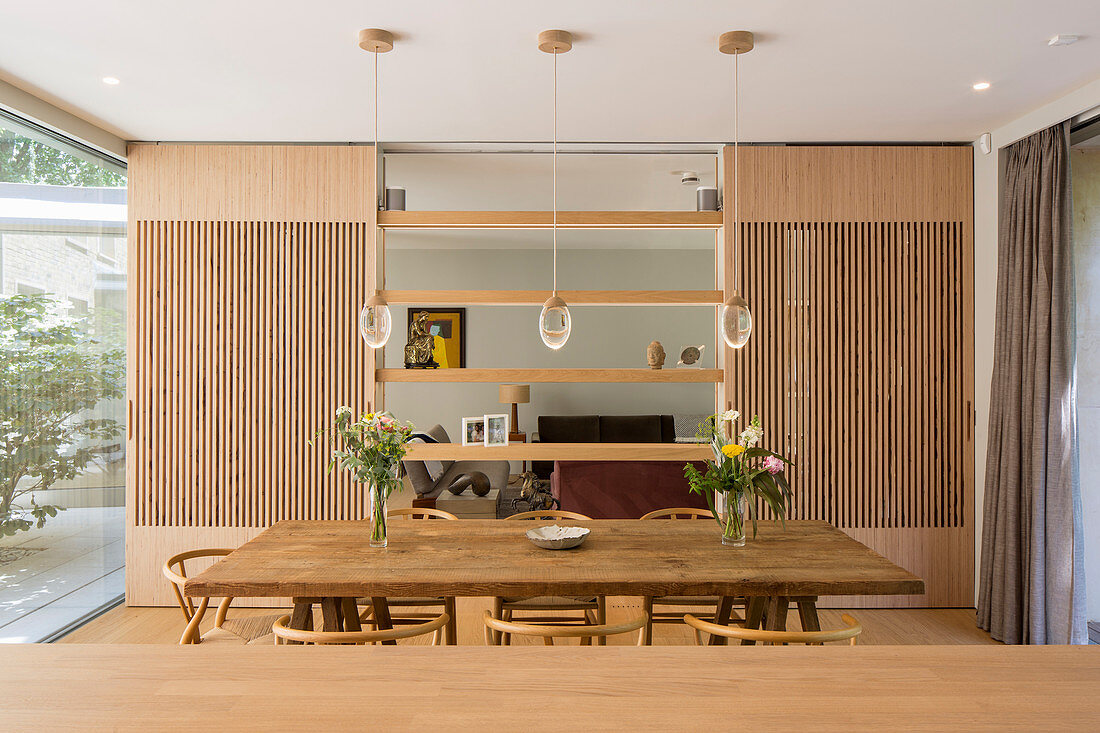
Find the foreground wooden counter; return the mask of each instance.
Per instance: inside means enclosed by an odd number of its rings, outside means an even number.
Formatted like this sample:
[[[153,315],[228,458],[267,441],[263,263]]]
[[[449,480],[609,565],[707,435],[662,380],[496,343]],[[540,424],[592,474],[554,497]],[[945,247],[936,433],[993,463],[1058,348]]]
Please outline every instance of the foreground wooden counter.
[[[288,647],[116,645],[14,645],[0,648],[0,719],[3,730],[198,730],[443,730],[468,722],[483,730],[844,730],[864,729],[947,730],[1097,730],[1095,695],[1100,686],[1100,649],[1085,647],[884,646],[846,647]]]

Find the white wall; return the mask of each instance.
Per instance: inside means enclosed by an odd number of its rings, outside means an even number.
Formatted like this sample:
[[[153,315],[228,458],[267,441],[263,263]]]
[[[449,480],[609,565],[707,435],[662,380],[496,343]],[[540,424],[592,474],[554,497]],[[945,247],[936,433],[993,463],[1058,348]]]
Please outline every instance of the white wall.
[[[537,327],[540,306],[472,306],[467,308],[467,366],[473,368],[506,367],[527,368],[550,367],[646,367],[646,346],[654,339],[661,341],[669,355],[664,368],[675,368],[680,346],[706,344],[705,364],[714,367],[714,308],[702,306],[572,306],[573,328],[570,340],[561,351],[551,351],[542,344]],[[407,249],[386,247],[387,289],[549,289],[551,275],[550,249]],[[559,285],[564,289],[713,289],[714,259],[713,249],[619,249],[589,250],[559,249]],[[710,413],[714,405],[714,386],[706,384],[535,384],[531,385],[531,403],[520,407],[521,426],[529,435],[536,430],[536,417],[541,414],[635,414]],[[438,422],[458,441],[461,417],[510,411],[498,402],[498,384],[418,384],[394,383],[386,385],[386,406],[400,418],[426,428]],[[384,357],[387,368],[403,367],[403,348],[407,340],[407,308],[393,305],[394,331]]]
[[[975,416],[975,469],[976,479],[975,518],[976,588],[979,569],[988,431],[989,402],[994,340],[997,264],[997,234],[1000,149],[1036,131],[1057,123],[1100,105],[1100,78],[991,131],[993,152],[985,156],[977,148],[974,157],[974,280]],[[1090,607],[1089,618],[1100,617],[1100,610]],[[1099,577],[1093,584],[1100,583]]]

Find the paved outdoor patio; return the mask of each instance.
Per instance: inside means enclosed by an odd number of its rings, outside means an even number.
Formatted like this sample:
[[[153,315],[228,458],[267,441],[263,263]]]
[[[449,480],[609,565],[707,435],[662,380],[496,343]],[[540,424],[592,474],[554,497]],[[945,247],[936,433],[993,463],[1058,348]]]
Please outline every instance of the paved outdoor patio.
[[[44,527],[0,539],[0,643],[36,642],[48,637],[61,628],[122,595],[124,591],[124,508],[120,507],[70,508],[49,519]]]

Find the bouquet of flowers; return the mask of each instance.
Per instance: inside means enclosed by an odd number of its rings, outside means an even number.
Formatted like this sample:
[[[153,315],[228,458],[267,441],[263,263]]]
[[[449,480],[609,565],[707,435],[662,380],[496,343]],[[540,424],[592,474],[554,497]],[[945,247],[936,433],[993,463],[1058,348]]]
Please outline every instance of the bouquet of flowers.
[[[367,486],[369,493],[368,512],[371,525],[371,546],[386,546],[386,499],[400,485],[399,474],[400,463],[407,451],[406,443],[413,431],[412,423],[400,423],[388,412],[364,413],[355,421],[351,407],[343,406],[337,409],[335,423],[319,433],[334,430],[338,435],[342,446],[333,450],[328,471],[338,467],[351,472],[354,480]]]
[[[745,429],[733,439],[733,425],[741,415],[736,411],[731,410],[724,413],[714,415],[702,430],[702,437],[707,438],[714,452],[714,461],[707,461],[706,472],[701,472],[689,463],[685,467],[685,474],[692,492],[706,496],[711,512],[723,527],[722,542],[726,544],[743,545],[745,536],[744,527],[745,513],[752,519],[754,538],[756,534],[756,498],[760,498],[783,521],[791,505],[791,490],[783,471],[790,461],[778,454],[757,446],[763,435],[759,417],[755,415]],[[719,494],[724,500],[724,518],[716,507],[715,498]]]

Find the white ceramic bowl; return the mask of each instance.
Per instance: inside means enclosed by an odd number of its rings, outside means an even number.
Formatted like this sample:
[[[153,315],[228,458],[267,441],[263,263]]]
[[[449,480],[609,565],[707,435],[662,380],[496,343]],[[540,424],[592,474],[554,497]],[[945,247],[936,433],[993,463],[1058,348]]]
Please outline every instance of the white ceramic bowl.
[[[526,536],[532,543],[541,548],[553,550],[561,550],[574,548],[582,544],[590,532],[589,528],[579,527],[564,527],[557,525],[552,525],[531,529],[526,532]]]

